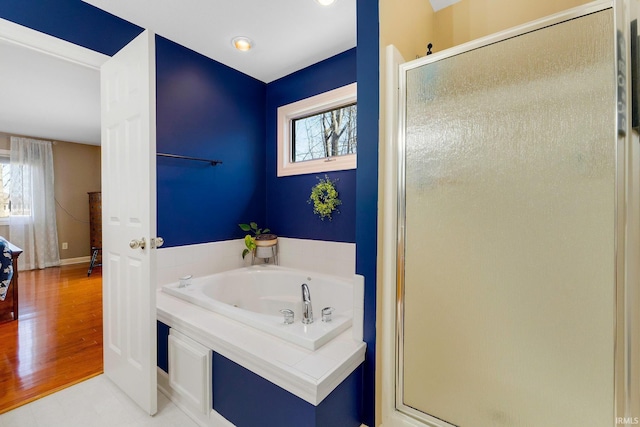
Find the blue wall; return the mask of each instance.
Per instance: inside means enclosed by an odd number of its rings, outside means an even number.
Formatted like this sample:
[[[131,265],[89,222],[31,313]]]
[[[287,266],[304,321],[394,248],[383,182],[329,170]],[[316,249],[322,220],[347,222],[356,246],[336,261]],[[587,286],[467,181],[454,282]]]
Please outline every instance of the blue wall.
[[[238,427],[281,427],[285,426],[308,427],[358,427],[361,423],[360,409],[362,380],[360,366],[351,374],[317,406],[311,404],[266,380],[214,351],[212,365],[213,378],[212,387],[213,408],[228,420]]]
[[[379,126],[379,6],[377,1],[357,0],[357,47],[358,115],[358,160],[356,182],[357,186],[356,203],[357,207],[356,222],[356,273],[365,276],[364,336],[367,346],[363,380],[363,423],[374,427],[375,407],[376,286],[377,240],[377,205]]]
[[[163,236],[166,246],[175,246],[233,239],[244,235],[238,226],[239,222],[256,221],[263,225],[265,217],[265,159],[264,126],[265,84],[233,69],[161,37],[156,36],[157,80],[157,152],[221,160],[222,164],[214,167],[206,163],[157,157],[157,208],[158,234]]]
[[[326,174],[336,182],[342,204],[332,221],[320,221],[307,202],[311,188],[324,173],[278,178],[276,174],[277,137],[276,132],[277,107],[352,83],[356,80],[356,49],[352,49],[266,85],[239,72],[200,55],[165,39],[157,37],[157,151],[222,160],[223,164],[213,168],[208,165],[158,158],[158,233],[164,237],[166,247],[232,239],[243,236],[236,223],[255,221],[281,236],[345,242],[355,242],[355,170],[332,172]]]
[[[355,212],[356,170],[330,172],[325,174],[333,180],[337,180],[336,185],[342,205],[339,206],[339,213],[333,215],[332,221],[321,220],[313,212],[312,205],[307,203],[312,187],[326,175],[322,173],[283,177],[277,177],[277,109],[281,106],[356,82],[356,48],[345,52],[272,82],[267,85],[266,108],[266,144],[267,148],[266,165],[267,200],[267,222],[272,231],[280,236],[342,242],[355,242]]]
[[[0,17],[5,19],[104,54],[111,56],[142,32],[141,28],[79,0],[0,0]]]
[[[170,327],[163,322],[157,321],[156,333],[157,335],[157,366],[161,368],[164,372],[168,373],[169,369],[168,354],[169,353],[168,346],[168,339],[170,332]]]

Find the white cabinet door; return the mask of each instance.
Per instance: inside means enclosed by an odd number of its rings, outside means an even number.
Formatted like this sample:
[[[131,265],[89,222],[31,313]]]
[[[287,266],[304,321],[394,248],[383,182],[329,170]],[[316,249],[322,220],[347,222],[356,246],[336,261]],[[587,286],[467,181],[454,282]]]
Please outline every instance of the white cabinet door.
[[[212,408],[211,392],[212,384],[211,350],[171,328],[169,339],[169,383],[172,389],[180,395],[180,400],[204,415],[208,415]]]
[[[104,327],[104,373],[150,415],[157,412],[155,283],[156,279],[155,236],[156,228],[155,60],[154,35],[146,30],[105,63],[101,69],[102,155],[103,238],[103,305]]]

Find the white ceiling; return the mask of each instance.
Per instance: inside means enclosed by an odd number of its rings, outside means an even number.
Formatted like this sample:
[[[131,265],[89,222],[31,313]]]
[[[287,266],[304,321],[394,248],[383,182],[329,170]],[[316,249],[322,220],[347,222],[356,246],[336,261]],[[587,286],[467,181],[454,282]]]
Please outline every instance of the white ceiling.
[[[231,67],[267,83],[356,46],[356,0],[338,0],[330,6],[322,6],[314,0],[146,0],[124,1],[102,0],[82,0],[93,5]],[[255,46],[248,52],[240,52],[232,47],[231,40],[237,36],[246,36],[253,40]]]
[[[4,20],[0,20],[0,132],[33,137],[98,145],[100,144],[100,85],[99,66],[109,57]]]
[[[328,7],[321,6],[314,0],[141,0],[117,2],[106,0],[83,0],[93,5],[267,83],[356,46],[356,0],[340,0]],[[0,19],[0,132],[48,139],[100,145],[99,66],[108,57]],[[255,47],[249,52],[237,52],[231,45],[232,37],[247,36],[254,41]]]
[[[438,11],[450,6],[460,1],[461,0],[430,0],[430,3],[434,12],[438,12]]]

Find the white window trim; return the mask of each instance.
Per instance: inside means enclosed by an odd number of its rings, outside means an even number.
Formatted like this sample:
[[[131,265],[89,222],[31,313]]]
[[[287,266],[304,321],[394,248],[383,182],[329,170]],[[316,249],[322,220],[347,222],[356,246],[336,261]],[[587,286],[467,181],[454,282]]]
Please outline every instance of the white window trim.
[[[292,121],[297,118],[306,117],[314,114],[348,105],[357,102],[357,82],[286,105],[279,107],[277,113],[277,135],[278,139],[277,156],[277,177],[351,169],[356,169],[356,154],[347,155],[301,162],[291,162],[291,149]]]

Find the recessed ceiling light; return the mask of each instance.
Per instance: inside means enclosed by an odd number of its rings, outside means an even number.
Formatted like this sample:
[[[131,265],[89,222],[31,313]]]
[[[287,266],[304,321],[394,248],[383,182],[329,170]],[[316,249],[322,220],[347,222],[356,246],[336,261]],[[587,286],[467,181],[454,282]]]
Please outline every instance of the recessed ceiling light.
[[[324,6],[328,6],[334,3],[336,1],[334,0],[316,0],[320,5]]]
[[[249,38],[245,37],[236,37],[232,40],[232,44],[237,50],[244,51],[242,52],[248,51],[253,47],[253,43]]]

